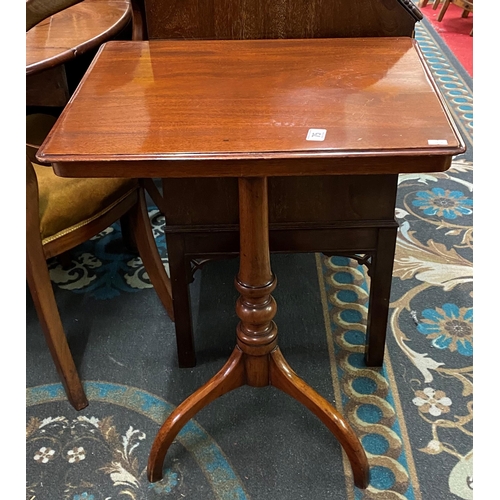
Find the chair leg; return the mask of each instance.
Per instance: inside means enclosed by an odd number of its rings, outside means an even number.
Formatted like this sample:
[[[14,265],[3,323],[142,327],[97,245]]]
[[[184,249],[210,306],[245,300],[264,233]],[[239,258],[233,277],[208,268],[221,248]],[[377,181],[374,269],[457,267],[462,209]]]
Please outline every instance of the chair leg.
[[[128,250],[132,252],[138,252],[137,244],[135,240],[135,236],[133,231],[131,222],[130,213],[128,212],[120,218],[120,226],[122,235],[122,239],[124,243]]]
[[[149,217],[143,188],[139,188],[138,201],[135,206],[131,209],[131,223],[134,239],[137,245],[138,251],[152,284],[170,319],[174,322],[174,311],[172,301],[172,289],[170,280],[166,272],[160,257],[154,238]]]
[[[70,403],[76,410],[80,410],[89,405],[68,345],[53,292],[52,285],[41,243],[40,241],[38,246],[31,244],[27,247],[27,280],[41,326],[54,363],[63,385]]]
[[[433,10],[436,10],[440,4],[441,2],[441,0],[434,0],[432,7]]]
[[[451,1],[452,0],[445,0],[445,1],[441,9],[437,18],[437,21],[441,22],[448,8]]]
[[[383,362],[386,338],[387,326],[394,259],[397,234],[397,227],[393,228],[389,228],[379,229],[377,249],[371,264],[371,278],[368,315],[367,321],[366,362],[367,366],[382,366]]]

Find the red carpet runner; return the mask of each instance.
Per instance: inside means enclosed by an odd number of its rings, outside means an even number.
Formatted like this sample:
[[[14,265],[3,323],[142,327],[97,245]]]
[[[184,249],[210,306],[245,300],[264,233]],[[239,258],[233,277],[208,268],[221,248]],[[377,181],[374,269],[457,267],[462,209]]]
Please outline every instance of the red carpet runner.
[[[436,31],[444,41],[450,50],[459,61],[471,77],[473,76],[473,37],[469,35],[473,26],[473,13],[469,13],[469,18],[462,18],[462,9],[453,4],[450,4],[441,22],[436,21],[441,9],[442,2],[435,11],[432,8],[432,0],[424,7],[419,7],[422,13]]]

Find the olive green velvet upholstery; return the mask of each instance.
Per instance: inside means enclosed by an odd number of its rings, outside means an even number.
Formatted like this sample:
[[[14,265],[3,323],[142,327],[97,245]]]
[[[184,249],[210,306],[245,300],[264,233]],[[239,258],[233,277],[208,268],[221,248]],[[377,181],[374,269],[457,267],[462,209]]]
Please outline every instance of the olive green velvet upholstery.
[[[104,178],[92,179],[64,178],[56,176],[50,166],[44,166],[37,163],[34,155],[55,122],[55,118],[49,115],[41,114],[27,115],[26,124],[26,134],[28,155],[32,162],[37,179],[40,222],[40,231],[43,245],[82,227],[109,211],[137,188],[138,184],[136,179],[108,179]]]
[[[43,245],[82,227],[110,210],[137,188],[137,181],[128,179],[83,179],[63,178],[56,176],[51,168],[33,163],[38,183],[39,195],[40,229]]]

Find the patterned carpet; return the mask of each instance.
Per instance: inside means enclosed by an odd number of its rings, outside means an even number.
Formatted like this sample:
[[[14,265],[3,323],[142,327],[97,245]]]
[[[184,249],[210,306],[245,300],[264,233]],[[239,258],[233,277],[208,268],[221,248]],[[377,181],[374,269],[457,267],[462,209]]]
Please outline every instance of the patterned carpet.
[[[173,327],[150,285],[139,258],[124,249],[117,224],[74,251],[72,268],[61,269],[57,261],[51,261],[51,275],[69,342],[91,403],[84,411],[75,412],[67,402],[44,343],[31,300],[27,295],[26,499],[69,500],[183,498],[200,499],[327,499],[440,500],[473,499],[472,461],[472,82],[428,25],[419,22],[415,35],[468,145],[468,152],[454,159],[451,169],[442,174],[400,175],[396,218],[400,223],[394,274],[386,357],[383,369],[365,368],[363,354],[369,280],[365,268],[349,258],[314,255],[273,255],[272,266],[280,281],[276,290],[281,349],[296,372],[345,414],[360,437],[370,461],[371,486],[362,492],[353,486],[350,469],[338,443],[313,415],[275,388],[241,388],[212,403],[183,429],[165,459],[164,480],[150,485],[144,476],[149,448],[160,425],[175,406],[221,368],[234,344],[235,313],[232,281],[238,265],[235,260],[208,263],[191,287],[198,362],[196,369],[177,369]],[[161,217],[150,211],[159,249],[165,254]]]

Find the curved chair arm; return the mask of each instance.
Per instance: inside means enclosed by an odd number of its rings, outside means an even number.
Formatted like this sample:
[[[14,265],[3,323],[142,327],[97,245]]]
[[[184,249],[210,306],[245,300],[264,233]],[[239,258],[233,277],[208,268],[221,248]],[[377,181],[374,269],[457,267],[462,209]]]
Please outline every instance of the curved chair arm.
[[[33,233],[39,236],[40,232],[39,213],[38,198],[38,185],[36,175],[29,155],[27,153],[26,160],[26,228],[27,232],[33,231]]]
[[[56,117],[48,114],[40,113],[34,113],[26,116],[26,153],[28,158],[34,163],[45,166],[50,166],[50,164],[43,164],[36,158],[36,154],[39,148],[51,129],[54,125],[56,121]]]
[[[144,0],[131,0],[132,12],[132,40],[137,41],[143,41],[148,40],[146,17],[145,9]]]

